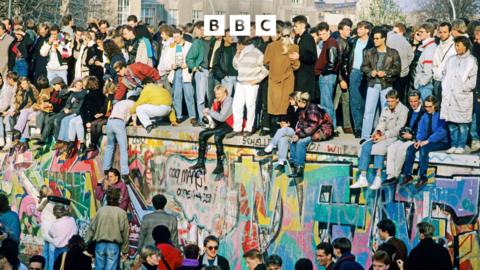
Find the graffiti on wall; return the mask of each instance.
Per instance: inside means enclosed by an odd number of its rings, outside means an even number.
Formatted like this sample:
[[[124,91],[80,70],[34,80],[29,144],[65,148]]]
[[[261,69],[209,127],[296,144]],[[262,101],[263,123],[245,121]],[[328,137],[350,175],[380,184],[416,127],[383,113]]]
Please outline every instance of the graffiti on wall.
[[[131,138],[129,146],[129,160],[132,181],[128,189],[132,200],[130,240],[133,248],[138,238],[139,226],[143,215],[149,212],[151,197],[160,191],[169,198],[168,210],[177,215],[179,223],[179,238],[182,243],[201,243],[208,234],[215,234],[221,238],[220,253],[226,256],[235,269],[244,269],[243,252],[256,247],[267,254],[278,254],[283,258],[286,269],[292,269],[297,259],[303,257],[315,259],[315,245],[323,241],[329,241],[338,237],[349,237],[353,243],[353,252],[362,264],[369,266],[373,246],[378,242],[375,224],[382,218],[391,218],[397,225],[397,236],[405,242],[410,250],[419,242],[415,225],[422,220],[430,220],[436,227],[436,237],[444,239],[457,266],[461,269],[480,269],[479,236],[479,176],[459,176],[447,177],[437,176],[434,168],[429,169],[430,182],[424,189],[417,190],[411,185],[403,187],[392,185],[385,186],[379,191],[364,190],[356,191],[348,189],[352,178],[357,174],[355,158],[338,155],[309,155],[303,182],[297,183],[288,178],[274,170],[275,161],[270,158],[258,159],[252,148],[226,147],[228,158],[225,175],[214,177],[210,174],[215,165],[214,151],[210,148],[207,165],[207,175],[200,175],[188,169],[196,160],[196,143],[138,138]],[[19,212],[22,224],[22,248],[25,254],[35,254],[40,251],[43,242],[39,228],[40,214],[36,209],[38,201],[38,190],[44,183],[53,188],[57,194],[72,199],[72,211],[83,233],[99,206],[94,197],[94,187],[103,173],[100,166],[101,155],[89,160],[59,160],[52,151],[39,157],[28,151],[23,154],[1,155],[3,173],[1,177],[1,189],[8,194],[14,209]],[[373,172],[369,172],[369,179],[373,182]]]

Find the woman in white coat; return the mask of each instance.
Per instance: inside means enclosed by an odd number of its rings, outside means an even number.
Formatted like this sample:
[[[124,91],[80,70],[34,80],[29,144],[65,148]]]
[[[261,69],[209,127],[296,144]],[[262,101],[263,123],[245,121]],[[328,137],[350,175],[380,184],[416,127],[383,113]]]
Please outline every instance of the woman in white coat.
[[[451,141],[451,148],[447,150],[447,153],[464,154],[468,135],[469,124],[472,122],[473,106],[473,92],[475,88],[477,79],[477,70],[478,68],[476,60],[470,53],[471,44],[469,39],[463,36],[459,36],[454,39],[455,45],[456,55],[452,56],[448,59],[443,71],[442,88],[442,99],[440,117],[447,122]]]

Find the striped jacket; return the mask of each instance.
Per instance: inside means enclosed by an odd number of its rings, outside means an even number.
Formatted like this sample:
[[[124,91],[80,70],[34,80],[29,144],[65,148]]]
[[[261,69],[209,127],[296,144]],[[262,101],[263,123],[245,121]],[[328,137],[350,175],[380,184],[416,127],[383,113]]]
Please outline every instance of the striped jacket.
[[[261,51],[257,49],[252,45],[248,45],[242,50],[240,54],[236,54],[233,59],[233,66],[238,72],[237,80],[241,83],[244,82],[249,82],[253,81],[257,83],[261,82],[264,78],[268,76],[268,70],[264,67],[263,62],[264,55]]]

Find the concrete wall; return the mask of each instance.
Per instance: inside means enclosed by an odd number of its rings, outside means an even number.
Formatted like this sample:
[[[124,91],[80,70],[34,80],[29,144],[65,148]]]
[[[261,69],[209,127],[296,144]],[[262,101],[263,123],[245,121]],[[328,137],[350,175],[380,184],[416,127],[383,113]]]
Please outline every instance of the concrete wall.
[[[357,174],[356,157],[349,152],[356,152],[356,146],[342,146],[330,142],[312,145],[303,183],[296,185],[284,175],[277,175],[272,169],[276,162],[271,159],[257,159],[254,149],[269,142],[266,138],[254,137],[247,140],[239,139],[227,142],[228,168],[225,176],[211,176],[215,163],[214,148],[208,151],[207,176],[198,175],[187,168],[195,162],[197,151],[197,133],[182,129],[166,129],[152,134],[155,138],[131,137],[129,143],[129,158],[131,173],[134,180],[129,186],[129,193],[132,200],[131,211],[131,243],[133,248],[138,237],[139,221],[148,210],[152,195],[162,191],[170,200],[167,208],[178,216],[180,242],[200,242],[209,234],[217,234],[221,240],[220,254],[226,255],[234,269],[246,269],[242,257],[243,252],[251,248],[259,248],[269,254],[278,253],[284,260],[285,269],[292,269],[296,260],[302,257],[315,258],[315,247],[320,241],[345,236],[353,239],[353,251],[361,263],[370,265],[371,248],[376,240],[376,224],[379,219],[387,217],[395,221],[398,229],[398,237],[405,241],[410,250],[418,241],[415,224],[423,220],[429,220],[436,226],[436,237],[444,238],[448,243],[452,257],[456,256],[455,263],[459,269],[480,269],[479,236],[479,175],[467,175],[441,176],[436,173],[438,168],[444,168],[445,175],[457,166],[432,166],[429,171],[430,183],[419,192],[411,185],[405,187],[385,186],[381,191],[373,192],[369,190],[355,191],[349,189],[350,179]],[[48,184],[54,188],[57,194],[72,198],[72,209],[83,234],[98,206],[93,191],[98,179],[104,175],[101,169],[101,154],[89,160],[61,160],[52,152],[43,153],[27,151],[23,154],[0,153],[2,172],[0,179],[0,188],[9,195],[14,210],[20,214],[22,226],[21,245],[24,254],[35,254],[40,252],[43,240],[39,228],[40,214],[35,210],[39,187],[43,184]],[[467,164],[459,172],[478,172]],[[372,181],[373,171],[368,179]]]

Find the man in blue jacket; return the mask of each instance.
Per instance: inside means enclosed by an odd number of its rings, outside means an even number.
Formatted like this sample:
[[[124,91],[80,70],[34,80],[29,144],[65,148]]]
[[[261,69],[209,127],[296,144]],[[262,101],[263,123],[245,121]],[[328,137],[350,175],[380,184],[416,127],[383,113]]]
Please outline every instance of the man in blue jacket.
[[[438,107],[436,98],[431,95],[424,100],[424,108],[426,112],[422,117],[418,126],[416,137],[416,142],[407,149],[406,160],[404,164],[403,171],[404,179],[402,184],[404,185],[410,183],[413,179],[412,174],[413,166],[415,159],[415,153],[419,150],[419,170],[418,170],[420,178],[416,185],[417,188],[421,188],[426,184],[428,180],[426,175],[428,166],[430,152],[444,150],[449,148],[446,125],[445,121],[440,118],[440,114],[437,110]]]
[[[342,238],[338,238],[333,241],[332,244],[334,248],[334,253],[337,258],[336,262],[333,269],[336,270],[365,270],[359,263],[355,261],[355,256],[351,252],[351,246],[352,248],[351,241],[347,238]]]

